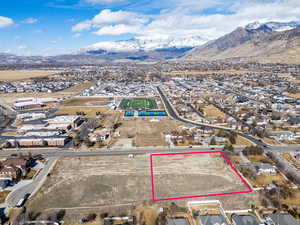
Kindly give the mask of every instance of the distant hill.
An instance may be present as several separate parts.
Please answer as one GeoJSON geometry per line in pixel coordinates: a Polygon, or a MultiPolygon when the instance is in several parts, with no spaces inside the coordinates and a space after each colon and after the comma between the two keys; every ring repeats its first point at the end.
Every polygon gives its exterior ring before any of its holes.
{"type": "Polygon", "coordinates": [[[187,53],[183,58],[191,60],[219,60],[242,61],[258,61],[264,63],[291,63],[300,64],[300,28],[297,23],[288,24],[286,23],[281,27],[274,22],[267,24],[254,24],[248,25],[244,28],[240,27],[228,34],[214,41],[212,41],[202,46],[195,48],[187,53]],[[278,30],[284,30],[282,31],[276,31],[278,30]]]}

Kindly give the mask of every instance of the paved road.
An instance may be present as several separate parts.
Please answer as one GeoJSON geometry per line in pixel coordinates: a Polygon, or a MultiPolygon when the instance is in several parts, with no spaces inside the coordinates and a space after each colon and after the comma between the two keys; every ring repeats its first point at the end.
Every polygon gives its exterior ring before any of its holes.
{"type": "Polygon", "coordinates": [[[161,87],[157,87],[158,93],[159,93],[162,100],[169,115],[169,116],[178,121],[189,124],[197,126],[206,128],[221,129],[235,133],[245,138],[259,146],[263,147],[264,148],[269,148],[269,146],[268,145],[253,137],[247,134],[241,133],[232,129],[231,129],[224,127],[217,126],[200,123],[195,122],[184,119],[177,114],[177,113],[169,101],[160,88],[161,87]]]}
{"type": "Polygon", "coordinates": [[[25,194],[29,193],[32,194],[38,189],[41,184],[42,186],[43,181],[46,179],[47,175],[53,166],[57,159],[56,157],[52,157],[50,158],[49,158],[45,166],[35,178],[32,182],[26,185],[21,187],[10,193],[6,199],[6,205],[9,207],[13,207],[17,204],[19,200],[23,198],[25,194]]]}

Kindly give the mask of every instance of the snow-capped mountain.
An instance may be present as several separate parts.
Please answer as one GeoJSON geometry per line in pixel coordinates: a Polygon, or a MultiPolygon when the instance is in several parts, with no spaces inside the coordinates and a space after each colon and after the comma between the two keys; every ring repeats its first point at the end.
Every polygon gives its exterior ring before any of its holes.
{"type": "Polygon", "coordinates": [[[122,52],[145,51],[149,51],[159,49],[176,48],[181,49],[179,48],[193,47],[200,46],[208,41],[198,36],[191,36],[193,37],[179,38],[165,38],[163,37],[157,38],[139,37],[128,40],[122,41],[114,41],[100,42],[87,47],[81,50],[83,52],[93,51],[97,51],[102,50],[110,52],[122,52]]]}
{"type": "Polygon", "coordinates": [[[251,23],[245,26],[245,29],[248,30],[254,30],[264,28],[269,29],[273,32],[279,32],[284,31],[291,30],[299,26],[300,26],[300,22],[299,21],[297,22],[294,21],[290,22],[273,22],[261,23],[257,21],[252,23],[251,23]]]}

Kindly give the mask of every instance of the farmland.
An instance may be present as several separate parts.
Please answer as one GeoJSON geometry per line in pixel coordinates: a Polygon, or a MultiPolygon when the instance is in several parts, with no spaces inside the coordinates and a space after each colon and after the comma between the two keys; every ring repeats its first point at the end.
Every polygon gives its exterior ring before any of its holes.
{"type": "Polygon", "coordinates": [[[55,72],[57,71],[53,71],[35,70],[2,70],[4,71],[0,71],[0,80],[5,80],[10,81],[17,80],[28,79],[32,78],[49,76],[49,75],[57,73],[55,72]]]}

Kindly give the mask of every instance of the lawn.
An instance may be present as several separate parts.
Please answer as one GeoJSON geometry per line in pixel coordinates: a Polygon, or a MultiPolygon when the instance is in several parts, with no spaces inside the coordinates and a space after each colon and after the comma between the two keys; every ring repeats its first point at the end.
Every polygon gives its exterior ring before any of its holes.
{"type": "Polygon", "coordinates": [[[141,110],[139,109],[146,110],[157,109],[157,105],[154,99],[141,98],[138,98],[134,99],[123,99],[118,107],[124,110],[141,110]]]}

